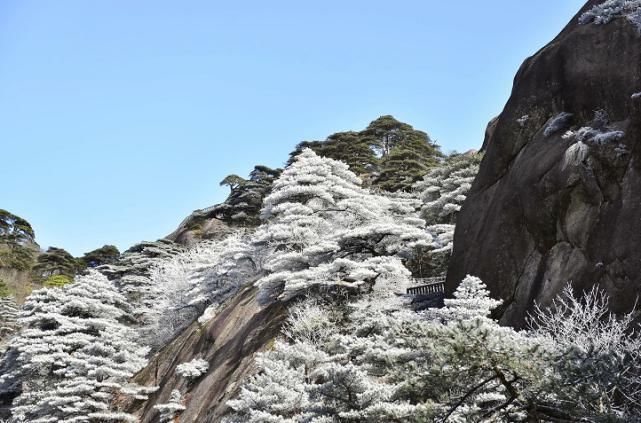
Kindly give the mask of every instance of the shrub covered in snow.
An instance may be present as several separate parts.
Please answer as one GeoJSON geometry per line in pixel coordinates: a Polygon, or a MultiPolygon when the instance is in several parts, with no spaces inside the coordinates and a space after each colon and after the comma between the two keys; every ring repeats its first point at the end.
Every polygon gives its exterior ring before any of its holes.
{"type": "Polygon", "coordinates": [[[520,125],[518,126],[524,127],[529,119],[530,118],[529,115],[523,115],[523,116],[516,120],[516,122],[520,125]]]}
{"type": "Polygon", "coordinates": [[[596,144],[606,144],[615,142],[621,140],[626,134],[622,131],[605,128],[600,130],[587,126],[574,131],[567,131],[563,136],[564,139],[572,139],[580,142],[596,144]]]}
{"type": "Polygon", "coordinates": [[[589,126],[584,126],[574,130],[569,130],[564,134],[562,138],[573,142],[567,149],[564,155],[563,164],[563,169],[569,166],[576,166],[586,161],[590,153],[592,148],[612,148],[613,145],[615,150],[620,150],[624,153],[628,152],[623,144],[617,143],[625,137],[625,133],[611,126],[609,121],[608,114],[602,110],[598,110],[589,126]]]}
{"type": "Polygon", "coordinates": [[[641,30],[641,0],[607,0],[594,6],[579,17],[579,23],[584,24],[593,23],[599,25],[608,23],[618,17],[625,17],[635,24],[641,30]]]}
{"type": "Polygon", "coordinates": [[[551,135],[569,127],[573,114],[565,112],[562,112],[549,120],[545,127],[544,132],[545,137],[551,136],[551,135]]]}
{"type": "Polygon", "coordinates": [[[635,330],[638,326],[632,313],[617,317],[609,312],[607,293],[595,287],[576,297],[569,284],[549,308],[538,308],[532,319],[533,335],[547,338],[553,341],[556,360],[550,361],[552,367],[550,385],[561,388],[555,391],[556,402],[568,404],[572,408],[572,416],[584,416],[593,421],[641,421],[641,339],[635,330]]]}
{"type": "Polygon", "coordinates": [[[186,408],[182,403],[182,396],[179,390],[173,390],[171,394],[168,402],[156,405],[153,407],[160,413],[159,420],[162,423],[167,423],[177,421],[175,420],[186,408]]]}
{"type": "Polygon", "coordinates": [[[577,141],[568,148],[564,154],[563,165],[563,170],[568,166],[576,166],[583,162],[587,158],[589,151],[589,146],[581,141],[577,141]]]}
{"type": "Polygon", "coordinates": [[[187,379],[195,379],[206,373],[209,367],[209,363],[205,360],[197,358],[189,362],[183,363],[177,366],[175,372],[179,375],[187,379]]]}

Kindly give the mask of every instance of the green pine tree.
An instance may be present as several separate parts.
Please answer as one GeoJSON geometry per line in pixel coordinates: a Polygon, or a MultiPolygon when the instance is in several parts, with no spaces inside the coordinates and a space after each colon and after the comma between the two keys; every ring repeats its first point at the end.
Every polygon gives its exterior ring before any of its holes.
{"type": "Polygon", "coordinates": [[[43,281],[54,275],[62,275],[66,276],[70,279],[73,279],[78,272],[84,268],[82,263],[65,250],[60,248],[50,247],[47,251],[39,255],[37,259],[37,262],[33,269],[34,277],[37,280],[43,281]]]}
{"type": "Polygon", "coordinates": [[[438,158],[442,156],[439,146],[425,132],[414,129],[411,125],[398,121],[394,117],[387,115],[379,118],[370,123],[366,129],[360,133],[362,138],[368,143],[370,147],[380,155],[380,165],[379,174],[373,184],[384,190],[391,191],[406,191],[411,189],[413,183],[419,180],[438,162],[438,158]]]}

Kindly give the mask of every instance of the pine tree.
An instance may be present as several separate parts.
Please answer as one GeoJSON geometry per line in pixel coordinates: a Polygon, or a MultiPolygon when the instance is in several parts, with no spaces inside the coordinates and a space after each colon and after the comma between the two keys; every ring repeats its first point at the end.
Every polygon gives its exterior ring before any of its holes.
{"type": "Polygon", "coordinates": [[[46,251],[37,257],[37,262],[33,269],[34,276],[38,280],[43,281],[52,276],[59,275],[66,276],[71,280],[81,270],[82,266],[72,255],[62,248],[50,247],[46,251]]]}
{"type": "Polygon", "coordinates": [[[179,390],[173,389],[168,402],[166,403],[155,405],[154,408],[160,413],[159,420],[162,423],[175,422],[180,413],[185,410],[186,407],[182,404],[182,396],[179,390]]]}
{"type": "Polygon", "coordinates": [[[22,245],[35,243],[35,234],[33,229],[29,222],[22,218],[0,208],[0,241],[3,242],[22,245]]]}
{"type": "Polygon", "coordinates": [[[291,165],[294,161],[295,157],[302,152],[305,148],[309,148],[314,151],[317,155],[346,163],[351,171],[360,176],[367,177],[367,173],[372,171],[376,166],[378,161],[374,152],[367,139],[358,132],[350,131],[335,133],[329,136],[323,141],[306,141],[299,143],[291,154],[287,165],[291,165]]]}
{"type": "Polygon", "coordinates": [[[245,235],[240,232],[218,241],[204,241],[186,250],[156,264],[149,272],[149,282],[156,288],[157,294],[153,305],[147,311],[148,318],[141,329],[141,333],[147,344],[155,348],[163,345],[176,334],[198,318],[205,320],[214,313],[221,304],[235,293],[255,273],[256,267],[245,235]]]}
{"type": "Polygon", "coordinates": [[[114,392],[135,392],[137,397],[150,390],[143,388],[137,389],[126,384],[128,379],[145,364],[145,349],[136,344],[136,333],[123,323],[131,319],[129,306],[126,300],[105,277],[92,270],[85,276],[79,277],[75,282],[60,289],[42,289],[33,292],[24,305],[18,321],[23,328],[19,335],[11,342],[10,349],[16,352],[15,365],[11,371],[0,376],[0,385],[18,387],[19,395],[14,401],[12,411],[13,415],[31,422],[96,421],[108,420],[137,421],[133,416],[111,409],[110,401],[114,392]]]}
{"type": "Polygon", "coordinates": [[[104,245],[104,246],[84,254],[79,260],[84,267],[89,267],[94,268],[103,265],[111,264],[116,262],[120,258],[120,253],[117,247],[113,245],[104,245]]]}
{"type": "Polygon", "coordinates": [[[113,263],[97,267],[97,270],[107,276],[127,299],[133,309],[132,313],[138,327],[147,326],[157,321],[157,305],[163,289],[153,282],[149,275],[152,269],[184,250],[181,246],[168,240],[161,239],[155,242],[142,242],[132,247],[123,253],[119,260],[113,263]]]}
{"type": "Polygon", "coordinates": [[[177,366],[175,372],[179,375],[189,380],[195,379],[206,373],[209,367],[209,363],[205,360],[200,358],[196,358],[189,362],[182,363],[177,366]]]}
{"type": "Polygon", "coordinates": [[[39,248],[35,241],[35,234],[32,227],[26,220],[7,211],[0,209],[0,268],[6,268],[21,271],[28,271],[33,267],[39,248]]]}
{"type": "Polygon", "coordinates": [[[482,154],[471,152],[461,155],[454,155],[449,157],[441,164],[433,169],[418,182],[414,184],[413,189],[424,203],[421,215],[430,225],[441,224],[454,224],[459,211],[478,172],[482,154]]]}
{"type": "MultiPolygon", "coordinates": [[[[281,169],[272,169],[266,166],[258,165],[250,172],[249,179],[245,179],[236,175],[229,175],[219,184],[229,186],[231,191],[225,202],[212,208],[208,213],[209,214],[229,224],[248,226],[254,226],[260,224],[259,214],[263,199],[271,192],[272,183],[281,174],[281,169]]],[[[195,220],[191,225],[197,225],[199,221],[195,220]]]]}
{"type": "Polygon", "coordinates": [[[332,134],[325,141],[306,141],[299,143],[291,154],[287,165],[291,165],[299,154],[307,147],[320,156],[341,161],[347,164],[350,170],[361,178],[366,186],[375,186],[387,191],[409,191],[413,183],[425,175],[430,168],[434,166],[441,155],[439,148],[425,132],[414,129],[411,125],[399,121],[387,114],[371,122],[366,129],[359,132],[349,131],[332,134]]]}
{"type": "Polygon", "coordinates": [[[501,301],[490,298],[486,285],[479,278],[468,275],[459,285],[455,291],[452,298],[445,299],[445,307],[441,309],[432,309],[428,311],[430,316],[437,317],[449,322],[453,321],[457,322],[470,320],[489,319],[490,312],[500,305],[501,301]]]}
{"type": "Polygon", "coordinates": [[[380,167],[378,176],[374,179],[374,184],[383,190],[392,191],[407,191],[411,189],[412,184],[421,178],[432,167],[437,163],[436,159],[441,156],[439,148],[425,132],[414,129],[411,125],[398,121],[393,116],[385,115],[371,122],[365,130],[360,133],[361,135],[378,154],[380,158],[380,167]]]}
{"type": "Polygon", "coordinates": [[[437,164],[437,159],[438,155],[434,147],[431,146],[427,140],[420,138],[410,137],[397,145],[386,155],[381,160],[379,176],[375,179],[375,184],[383,190],[392,191],[409,191],[414,183],[422,177],[433,167],[437,164]]]}
{"type": "Polygon", "coordinates": [[[424,223],[420,219],[410,218],[406,221],[396,218],[397,208],[390,199],[372,194],[360,187],[360,181],[344,163],[318,156],[311,149],[304,149],[274,184],[272,193],[265,199],[262,216],[267,222],[257,231],[254,243],[258,250],[265,251],[264,268],[270,273],[258,281],[258,285],[268,289],[278,289],[284,284],[280,298],[291,298],[312,287],[332,289],[355,289],[372,283],[382,275],[407,273],[399,258],[408,258],[416,247],[429,245],[431,238],[420,226],[424,223]]]}

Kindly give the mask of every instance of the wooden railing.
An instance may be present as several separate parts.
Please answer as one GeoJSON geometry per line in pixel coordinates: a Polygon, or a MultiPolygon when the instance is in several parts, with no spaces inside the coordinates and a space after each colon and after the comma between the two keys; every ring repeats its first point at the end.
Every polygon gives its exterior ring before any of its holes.
{"type": "Polygon", "coordinates": [[[416,283],[421,283],[421,285],[412,287],[407,289],[407,295],[426,295],[443,294],[445,291],[445,277],[441,276],[441,277],[415,279],[416,283]]]}

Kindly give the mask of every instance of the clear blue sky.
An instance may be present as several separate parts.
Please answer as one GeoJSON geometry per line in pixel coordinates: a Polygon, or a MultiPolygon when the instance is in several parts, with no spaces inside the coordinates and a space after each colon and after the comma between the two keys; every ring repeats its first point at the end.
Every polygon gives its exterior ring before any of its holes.
{"type": "Polygon", "coordinates": [[[267,1],[55,0],[1,0],[0,9],[0,206],[31,221],[41,246],[60,246],[77,255],[111,242],[123,250],[139,240],[156,239],[170,233],[191,210],[223,201],[228,191],[217,184],[229,172],[244,176],[257,164],[280,167],[297,141],[322,138],[338,130],[361,129],[381,114],[390,114],[427,132],[447,150],[479,148],[487,121],[499,113],[508,97],[515,72],[523,60],[550,41],[582,6],[583,0],[347,1],[267,1]]]}

